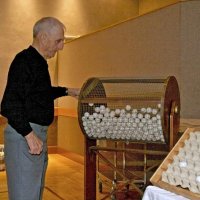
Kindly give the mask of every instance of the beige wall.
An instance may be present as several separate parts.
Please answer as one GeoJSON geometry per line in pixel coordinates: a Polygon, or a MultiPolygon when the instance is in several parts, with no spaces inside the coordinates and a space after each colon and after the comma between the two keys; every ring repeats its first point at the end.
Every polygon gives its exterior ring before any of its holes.
{"type": "MultiPolygon", "coordinates": [[[[138,14],[138,0],[133,1],[131,0],[108,0],[110,1],[104,0],[49,0],[1,0],[0,5],[1,10],[0,15],[1,20],[0,27],[1,32],[0,43],[0,65],[1,69],[0,78],[0,101],[1,101],[6,82],[8,68],[15,54],[28,46],[32,41],[32,27],[35,21],[44,16],[52,16],[57,17],[65,23],[67,27],[66,35],[81,35],[92,32],[103,27],[129,18],[138,14]]],[[[50,62],[50,71],[52,79],[52,82],[56,84],[57,78],[56,59],[50,62]]]]}
{"type": "Polygon", "coordinates": [[[79,154],[83,155],[84,148],[83,146],[84,142],[84,138],[83,134],[79,134],[81,133],[80,128],[77,119],[78,118],[60,116],[58,122],[59,131],[58,132],[57,141],[58,147],[68,151],[74,152],[79,154]]]}
{"type": "Polygon", "coordinates": [[[170,5],[180,1],[181,0],[139,0],[139,15],[141,15],[154,10],[170,5]]]}
{"type": "Polygon", "coordinates": [[[199,79],[200,73],[200,19],[200,1],[196,0],[197,1],[189,1],[182,4],[181,9],[181,45],[180,43],[181,49],[181,84],[182,88],[181,93],[182,105],[182,112],[186,118],[196,118],[200,119],[200,110],[199,106],[200,100],[200,77],[199,79]]]}
{"type": "MultiPolygon", "coordinates": [[[[139,5],[141,10],[146,11],[157,8],[158,4],[163,5],[163,1],[160,0],[153,4],[148,4],[149,1],[139,0],[98,0],[53,0],[55,1],[43,0],[39,1],[33,0],[7,0],[5,1],[0,1],[0,5],[1,9],[0,16],[2,20],[0,24],[1,35],[0,40],[0,65],[1,69],[0,78],[0,101],[1,101],[6,82],[8,68],[15,54],[28,46],[32,41],[32,27],[35,21],[44,16],[55,16],[62,20],[67,25],[67,35],[84,35],[89,33],[111,25],[135,16],[139,15],[139,5]]],[[[50,62],[50,70],[52,81],[55,85],[57,82],[57,78],[56,57],[50,62]]],[[[173,0],[169,0],[166,2],[170,2],[173,0]]]]}
{"type": "MultiPolygon", "coordinates": [[[[1,21],[0,26],[1,33],[0,40],[0,101],[1,101],[6,83],[8,69],[10,64],[16,53],[27,47],[32,41],[32,27],[35,21],[45,16],[53,16],[59,18],[67,27],[66,35],[84,35],[110,25],[134,16],[138,14],[138,0],[108,0],[65,0],[4,0],[0,0],[0,7],[1,8],[0,17],[1,21]]],[[[58,71],[57,64],[57,56],[49,61],[49,69],[51,76],[52,83],[56,85],[58,81],[57,78],[58,71]]],[[[55,119],[49,130],[48,136],[49,134],[48,144],[53,146],[57,144],[57,119],[55,119]]],[[[3,143],[3,134],[4,125],[0,127],[0,143],[3,143]]],[[[60,142],[65,146],[64,143],[60,142]]]]}
{"type": "MultiPolygon", "coordinates": [[[[59,83],[65,85],[79,87],[83,84],[86,79],[93,76],[109,76],[113,77],[124,76],[136,76],[141,77],[149,75],[154,76],[165,76],[173,74],[180,76],[180,59],[176,59],[180,52],[180,5],[174,5],[174,6],[151,13],[126,22],[119,25],[73,41],[66,44],[63,51],[59,55],[59,67],[58,71],[59,83]]],[[[76,108],[76,105],[72,98],[60,98],[59,106],[68,108],[72,107],[76,108]]]]}
{"type": "MultiPolygon", "coordinates": [[[[200,28],[199,24],[200,10],[200,1],[190,1],[175,4],[170,6],[128,21],[121,24],[99,32],[75,40],[66,44],[63,51],[59,55],[59,64],[58,75],[60,84],[78,87],[82,86],[85,80],[92,76],[136,76],[140,77],[145,76],[162,76],[175,75],[178,80],[181,92],[182,111],[181,113],[183,118],[199,118],[200,114],[197,108],[198,107],[199,87],[199,80],[198,75],[200,71],[199,65],[200,59],[199,55],[200,51],[200,28]]],[[[59,101],[59,106],[69,108],[77,106],[71,98],[66,99],[64,98],[59,101]]]]}
{"type": "MultiPolygon", "coordinates": [[[[35,0],[8,0],[0,2],[1,13],[0,11],[0,17],[2,20],[0,24],[1,35],[0,40],[0,65],[1,69],[0,78],[0,101],[1,101],[3,92],[5,87],[8,68],[15,54],[28,46],[32,41],[32,27],[35,21],[44,16],[55,16],[62,20],[67,25],[67,35],[84,35],[95,31],[135,16],[141,14],[157,8],[177,0],[153,0],[149,1],[145,0],[89,0],[86,1],[82,0],[43,0],[39,1],[35,0]]],[[[56,59],[50,62],[50,71],[53,83],[57,84],[57,78],[56,59]]]]}
{"type": "MultiPolygon", "coordinates": [[[[184,117],[199,117],[198,106],[198,99],[194,94],[200,92],[198,76],[199,72],[199,5],[198,1],[189,2],[176,5],[146,15],[98,33],[87,36],[66,44],[64,51],[59,56],[59,68],[57,68],[57,57],[50,61],[50,70],[52,81],[55,85],[58,81],[57,75],[59,74],[59,84],[80,87],[87,78],[93,76],[144,76],[147,74],[155,76],[164,76],[172,73],[176,75],[179,81],[181,89],[182,111],[184,117]],[[194,107],[184,106],[189,104],[194,107]]],[[[6,82],[7,73],[9,65],[16,53],[30,44],[32,39],[32,27],[35,21],[44,16],[55,16],[62,20],[67,26],[67,35],[83,35],[111,25],[112,24],[152,10],[176,2],[176,0],[125,0],[86,0],[53,0],[55,1],[43,0],[39,1],[33,0],[7,0],[0,2],[1,11],[0,16],[3,20],[0,24],[1,35],[0,40],[0,65],[1,69],[0,78],[0,100],[1,100],[6,82]]],[[[65,142],[74,152],[82,153],[83,147],[83,136],[78,126],[77,119],[59,117],[58,124],[59,128],[58,143],[60,147],[66,148],[65,142]],[[67,141],[67,137],[72,139],[67,141]]],[[[60,106],[72,108],[76,109],[77,103],[75,100],[69,97],[63,98],[59,102],[60,106]]]]}
{"type": "MultiPolygon", "coordinates": [[[[59,84],[67,85],[70,87],[81,87],[85,80],[90,77],[96,76],[117,77],[121,76],[144,77],[165,77],[169,75],[175,75],[178,79],[181,95],[181,104],[182,108],[181,115],[182,118],[200,118],[199,108],[198,110],[199,89],[200,81],[198,77],[200,73],[199,63],[200,45],[199,31],[200,1],[191,1],[187,3],[184,2],[173,5],[142,16],[105,30],[91,35],[80,38],[66,44],[64,50],[59,55],[59,63],[58,76],[59,84]]],[[[70,97],[59,100],[59,106],[63,107],[76,109],[77,102],[70,97]]],[[[71,141],[75,147],[83,149],[82,139],[71,141]]],[[[62,123],[59,123],[59,141],[63,141],[62,123]]],[[[82,138],[82,132],[76,129],[76,138],[82,138]]],[[[76,127],[78,123],[74,121],[76,127]]],[[[68,129],[68,133],[72,131],[68,129]]]]}

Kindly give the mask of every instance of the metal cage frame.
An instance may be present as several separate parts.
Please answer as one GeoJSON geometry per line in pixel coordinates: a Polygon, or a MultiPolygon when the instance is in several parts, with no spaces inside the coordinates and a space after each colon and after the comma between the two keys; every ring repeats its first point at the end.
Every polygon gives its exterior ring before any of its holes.
{"type": "MultiPolygon", "coordinates": [[[[159,166],[160,162],[155,162],[152,166],[148,166],[148,156],[153,156],[157,155],[162,156],[166,156],[177,140],[177,134],[179,129],[180,117],[180,97],[178,85],[176,78],[173,76],[169,76],[166,78],[161,79],[141,78],[89,78],[82,86],[79,98],[78,107],[78,118],[80,127],[85,137],[85,177],[84,182],[85,188],[85,192],[84,196],[85,200],[92,200],[96,199],[96,185],[97,171],[99,175],[99,160],[101,160],[113,170],[114,174],[114,178],[111,184],[112,186],[111,192],[105,195],[104,199],[111,197],[111,199],[116,199],[119,188],[122,188],[116,177],[120,176],[123,180],[124,185],[126,189],[126,195],[129,195],[130,188],[134,188],[135,191],[142,195],[144,188],[148,185],[147,177],[147,173],[159,166]],[[89,110],[87,104],[91,102],[95,104],[106,104],[107,101],[118,101],[120,98],[106,98],[106,92],[103,85],[105,83],[112,83],[110,84],[119,83],[123,84],[126,83],[159,83],[163,84],[164,90],[160,98],[161,100],[162,125],[165,138],[165,143],[161,142],[155,142],[155,143],[147,141],[141,141],[113,140],[115,147],[102,147],[97,144],[98,138],[92,138],[88,137],[82,124],[82,117],[85,110],[89,110]],[[138,180],[129,179],[126,175],[127,172],[130,173],[126,168],[126,154],[133,153],[139,155],[143,155],[144,166],[144,175],[138,180]],[[123,169],[118,168],[116,163],[118,151],[123,153],[123,169]],[[107,159],[101,152],[114,152],[114,164],[107,159]],[[142,149],[132,148],[126,148],[127,141],[129,143],[136,143],[143,145],[142,149]],[[118,142],[124,142],[124,147],[120,148],[117,146],[118,142]],[[164,147],[164,150],[159,149],[156,145],[164,147]],[[153,145],[155,145],[155,149],[148,148],[153,145]],[[95,90],[100,90],[100,93],[95,93],[95,90]],[[138,183],[143,185],[143,187],[138,186],[138,183]]],[[[146,102],[156,97],[154,95],[151,99],[143,97],[146,102]]],[[[102,189],[101,186],[102,182],[99,181],[100,193],[102,189]]],[[[141,100],[141,96],[139,99],[131,97],[134,100],[141,100]]]]}

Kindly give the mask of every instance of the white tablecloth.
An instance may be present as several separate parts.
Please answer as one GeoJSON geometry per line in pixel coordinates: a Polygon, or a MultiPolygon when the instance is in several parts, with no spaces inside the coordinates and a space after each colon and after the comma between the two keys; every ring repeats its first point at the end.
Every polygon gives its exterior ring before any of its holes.
{"type": "Polygon", "coordinates": [[[184,197],[171,192],[165,190],[157,187],[155,186],[148,186],[146,189],[142,200],[189,200],[189,199],[184,197]]]}

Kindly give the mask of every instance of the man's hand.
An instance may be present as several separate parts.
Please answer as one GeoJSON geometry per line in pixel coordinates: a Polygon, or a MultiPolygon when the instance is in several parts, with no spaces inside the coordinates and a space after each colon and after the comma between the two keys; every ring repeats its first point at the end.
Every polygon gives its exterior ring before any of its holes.
{"type": "Polygon", "coordinates": [[[43,142],[38,138],[36,134],[32,131],[33,132],[31,132],[27,135],[25,136],[25,140],[26,139],[30,150],[29,151],[30,154],[40,154],[42,152],[43,148],[43,142]]]}
{"type": "Polygon", "coordinates": [[[78,98],[80,91],[80,89],[76,88],[68,88],[68,95],[73,97],[78,98]]]}

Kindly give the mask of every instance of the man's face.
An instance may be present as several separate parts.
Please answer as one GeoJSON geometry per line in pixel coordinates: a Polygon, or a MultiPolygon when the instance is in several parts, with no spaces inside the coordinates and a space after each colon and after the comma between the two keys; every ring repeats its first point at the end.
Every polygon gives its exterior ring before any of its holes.
{"type": "Polygon", "coordinates": [[[54,57],[57,51],[62,50],[64,45],[64,32],[62,28],[57,28],[54,30],[49,34],[47,36],[46,44],[44,48],[44,55],[46,59],[48,59],[54,57]]]}

